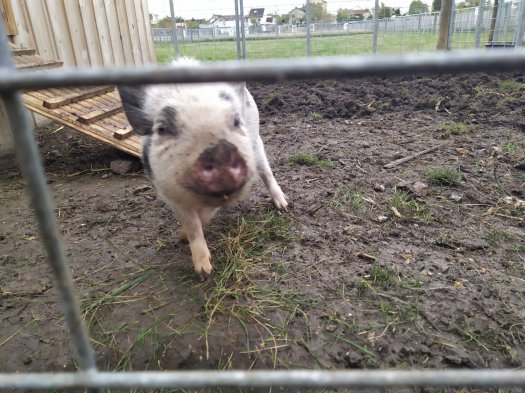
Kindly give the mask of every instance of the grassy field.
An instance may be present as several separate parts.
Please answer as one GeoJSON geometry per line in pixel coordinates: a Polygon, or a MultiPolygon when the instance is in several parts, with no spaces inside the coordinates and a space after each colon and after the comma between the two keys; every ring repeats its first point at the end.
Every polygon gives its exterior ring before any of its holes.
{"type": "MultiPolygon", "coordinates": [[[[329,56],[363,54],[370,54],[372,50],[372,43],[373,37],[371,33],[354,34],[323,36],[313,36],[311,42],[311,50],[312,56],[329,56]]],[[[248,59],[303,57],[306,53],[306,40],[304,36],[294,38],[279,38],[247,39],[246,43],[248,59]]],[[[434,50],[437,42],[437,34],[398,34],[379,34],[377,52],[384,54],[416,52],[434,50]]],[[[179,42],[180,55],[191,57],[204,61],[236,60],[236,42],[232,40],[216,40],[214,41],[192,42],[179,42]]],[[[474,32],[455,33],[452,39],[454,49],[462,49],[473,48],[474,38],[474,32]]],[[[175,51],[171,43],[156,44],[157,58],[160,63],[164,63],[175,57],[175,51]]],[[[485,42],[487,35],[482,35],[481,42],[485,42]]]]}

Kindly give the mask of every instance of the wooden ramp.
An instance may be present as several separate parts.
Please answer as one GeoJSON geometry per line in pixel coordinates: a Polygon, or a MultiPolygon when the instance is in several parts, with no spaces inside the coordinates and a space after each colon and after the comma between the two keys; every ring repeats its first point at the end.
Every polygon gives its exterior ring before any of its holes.
{"type": "MultiPolygon", "coordinates": [[[[133,132],[124,114],[121,101],[117,91],[113,86],[62,88],[27,91],[23,94],[24,103],[29,110],[61,123],[95,139],[135,156],[140,156],[140,147],[139,136],[133,132]]],[[[34,49],[16,48],[13,45],[12,50],[16,68],[20,70],[29,69],[45,69],[62,67],[62,62],[45,60],[36,55],[34,49]]]]}

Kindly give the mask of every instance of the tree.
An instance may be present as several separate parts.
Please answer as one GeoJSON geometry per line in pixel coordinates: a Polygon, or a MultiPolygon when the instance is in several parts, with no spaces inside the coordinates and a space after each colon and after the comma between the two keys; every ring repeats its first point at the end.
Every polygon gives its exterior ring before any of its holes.
{"type": "Polygon", "coordinates": [[[457,3],[456,6],[457,9],[467,8],[478,7],[479,5],[479,0],[465,0],[465,1],[457,3]]]}
{"type": "Polygon", "coordinates": [[[390,18],[392,15],[392,8],[390,7],[385,6],[385,4],[381,2],[381,6],[379,10],[379,15],[378,13],[379,18],[390,18]]]}
{"type": "Polygon", "coordinates": [[[420,0],[413,0],[410,4],[408,13],[409,15],[414,14],[428,13],[428,5],[424,3],[420,0]]]}
{"type": "Polygon", "coordinates": [[[336,21],[338,22],[342,22],[347,21],[351,18],[352,14],[351,10],[345,9],[339,8],[336,15],[336,21]]]}
{"type": "Polygon", "coordinates": [[[432,5],[432,12],[439,12],[441,9],[441,0],[433,0],[432,5]]]}
{"type": "Polygon", "coordinates": [[[288,14],[284,14],[277,17],[277,23],[280,24],[289,24],[290,22],[290,15],[288,14]]]}
{"type": "MultiPolygon", "coordinates": [[[[172,21],[170,16],[165,16],[164,18],[160,19],[158,24],[157,25],[158,27],[163,28],[171,28],[172,26],[172,21]]],[[[175,19],[176,23],[180,23],[184,22],[184,19],[181,17],[176,17],[175,19]]]]}
{"type": "Polygon", "coordinates": [[[313,22],[318,22],[322,20],[325,13],[324,12],[322,4],[310,4],[311,20],[313,22]]]}

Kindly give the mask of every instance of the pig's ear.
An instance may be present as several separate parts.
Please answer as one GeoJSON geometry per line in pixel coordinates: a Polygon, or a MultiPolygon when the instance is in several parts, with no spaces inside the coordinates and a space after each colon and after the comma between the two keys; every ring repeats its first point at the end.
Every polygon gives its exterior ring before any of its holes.
{"type": "Polygon", "coordinates": [[[117,86],[127,118],[134,131],[140,135],[146,135],[152,133],[152,121],[147,118],[143,110],[143,102],[145,95],[145,86],[136,86],[132,87],[128,86],[117,86]]]}

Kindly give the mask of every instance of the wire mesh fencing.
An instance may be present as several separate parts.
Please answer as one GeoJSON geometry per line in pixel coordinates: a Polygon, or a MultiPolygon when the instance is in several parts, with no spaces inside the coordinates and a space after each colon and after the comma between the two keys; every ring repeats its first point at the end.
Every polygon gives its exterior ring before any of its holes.
{"type": "MultiPolygon", "coordinates": [[[[247,59],[303,57],[309,53],[313,56],[336,56],[373,53],[374,28],[377,29],[378,40],[376,54],[403,53],[435,50],[439,29],[440,12],[424,12],[408,15],[409,9],[397,10],[405,15],[378,16],[378,23],[374,26],[373,11],[367,9],[358,11],[358,16],[352,16],[345,20],[326,22],[313,19],[310,25],[311,41],[307,41],[307,25],[305,17],[294,21],[291,10],[286,23],[274,15],[256,19],[245,16],[246,54],[247,59]]],[[[450,40],[450,49],[467,49],[481,46],[502,47],[521,46],[523,41],[524,9],[524,1],[501,1],[496,5],[482,1],[478,7],[462,8],[454,9],[451,25],[452,29],[450,40]]],[[[217,15],[195,28],[187,28],[182,24],[176,28],[177,40],[180,46],[180,54],[204,60],[231,60],[239,57],[236,51],[236,40],[242,39],[235,29],[235,20],[239,18],[232,6],[231,12],[226,15],[217,15]]],[[[162,61],[176,56],[172,43],[172,28],[153,28],[153,37],[162,61]]],[[[255,9],[265,9],[261,6],[246,9],[245,15],[255,9]]]]}
{"type": "MultiPolygon", "coordinates": [[[[109,85],[120,84],[211,82],[216,81],[273,81],[286,79],[354,77],[366,75],[420,74],[429,72],[510,71],[522,70],[525,65],[525,53],[521,51],[492,51],[471,53],[436,53],[399,57],[378,56],[374,57],[299,59],[276,61],[212,64],[196,68],[180,67],[175,72],[170,68],[57,70],[53,71],[19,73],[13,69],[7,42],[4,38],[0,42],[0,94],[13,129],[19,161],[27,183],[32,205],[36,212],[49,263],[52,269],[59,298],[70,334],[74,358],[80,371],[76,373],[0,373],[0,390],[10,389],[31,390],[130,388],[195,388],[212,386],[260,387],[264,386],[299,387],[348,387],[377,388],[411,386],[508,386],[525,387],[525,370],[426,370],[404,371],[399,370],[349,371],[318,370],[200,371],[138,372],[114,373],[97,371],[93,351],[82,323],[70,273],[66,263],[62,242],[55,220],[54,211],[35,140],[20,98],[19,90],[53,87],[109,85]]],[[[0,23],[0,37],[4,36],[0,23]]]]}

